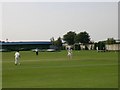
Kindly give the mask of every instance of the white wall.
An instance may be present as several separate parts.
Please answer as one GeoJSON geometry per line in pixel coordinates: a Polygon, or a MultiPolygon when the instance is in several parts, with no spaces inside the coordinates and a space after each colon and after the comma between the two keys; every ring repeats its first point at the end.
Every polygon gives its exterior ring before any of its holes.
{"type": "Polygon", "coordinates": [[[111,45],[106,45],[106,50],[120,50],[120,44],[109,44],[111,45]]]}

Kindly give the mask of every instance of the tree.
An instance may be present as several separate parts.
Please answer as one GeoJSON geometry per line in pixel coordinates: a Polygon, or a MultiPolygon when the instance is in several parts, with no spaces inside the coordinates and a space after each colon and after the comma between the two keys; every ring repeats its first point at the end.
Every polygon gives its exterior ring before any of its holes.
{"type": "Polygon", "coordinates": [[[76,33],[71,31],[68,31],[70,32],[66,32],[68,33],[63,36],[63,40],[67,42],[69,45],[73,45],[75,43],[75,39],[76,33]]]}
{"type": "Polygon", "coordinates": [[[105,41],[99,41],[97,47],[98,45],[98,50],[105,50],[105,41]]]}
{"type": "Polygon", "coordinates": [[[50,47],[50,48],[58,50],[59,49],[60,50],[62,46],[62,39],[60,37],[56,40],[55,41],[53,36],[50,40],[51,40],[52,44],[50,47]]]}
{"type": "Polygon", "coordinates": [[[80,33],[76,35],[75,40],[76,43],[81,43],[86,44],[90,42],[90,38],[89,34],[85,31],[86,32],[80,32],[80,33]]]}
{"type": "Polygon", "coordinates": [[[54,40],[55,42],[54,37],[53,37],[51,38],[50,39],[50,40],[52,44],[53,46],[54,44],[54,40]]]}
{"type": "Polygon", "coordinates": [[[54,40],[54,44],[57,48],[58,46],[59,51],[61,49],[62,45],[62,39],[59,37],[55,42],[54,40]]]}
{"type": "Polygon", "coordinates": [[[60,36],[57,41],[59,47],[62,47],[62,40],[60,36]]]}
{"type": "Polygon", "coordinates": [[[108,44],[115,44],[116,42],[114,38],[108,38],[106,42],[108,44]]]}

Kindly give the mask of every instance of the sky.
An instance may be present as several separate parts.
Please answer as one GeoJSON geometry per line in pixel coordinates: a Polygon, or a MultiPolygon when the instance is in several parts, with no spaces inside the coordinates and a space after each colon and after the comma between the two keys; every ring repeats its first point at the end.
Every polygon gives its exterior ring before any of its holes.
{"type": "Polygon", "coordinates": [[[118,39],[118,3],[116,2],[5,2],[0,5],[0,9],[2,12],[1,17],[2,15],[2,22],[1,20],[2,26],[2,37],[0,37],[0,40],[4,40],[8,39],[10,41],[49,41],[53,36],[56,40],[59,37],[63,37],[67,32],[72,31],[76,32],[77,33],[86,31],[89,34],[92,41],[96,41],[107,40],[107,38],[113,38],[118,39]]]}

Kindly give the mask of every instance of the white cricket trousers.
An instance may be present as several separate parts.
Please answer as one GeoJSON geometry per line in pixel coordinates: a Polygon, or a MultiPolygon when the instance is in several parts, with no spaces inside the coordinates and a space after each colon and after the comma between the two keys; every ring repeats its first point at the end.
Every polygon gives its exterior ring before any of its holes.
{"type": "Polygon", "coordinates": [[[15,64],[20,64],[19,59],[19,57],[15,57],[15,64]]]}

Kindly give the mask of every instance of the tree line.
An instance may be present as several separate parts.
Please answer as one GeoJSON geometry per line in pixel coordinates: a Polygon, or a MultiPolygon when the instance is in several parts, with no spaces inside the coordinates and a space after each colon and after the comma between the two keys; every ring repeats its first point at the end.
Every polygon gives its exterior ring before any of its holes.
{"type": "Polygon", "coordinates": [[[88,44],[90,41],[90,36],[86,31],[78,33],[78,34],[72,31],[67,32],[64,36],[63,34],[63,38],[59,37],[56,41],[53,36],[51,39],[50,39],[52,43],[52,48],[59,49],[61,49],[62,45],[62,41],[64,41],[64,43],[67,43],[69,45],[74,45],[76,43],[88,44]]]}
{"type": "Polygon", "coordinates": [[[96,49],[96,47],[99,47],[99,49],[104,49],[105,48],[105,44],[115,44],[116,42],[117,41],[113,38],[109,38],[105,41],[100,41],[96,43],[91,41],[91,39],[89,33],[85,32],[87,31],[77,33],[72,31],[67,32],[65,35],[64,34],[62,38],[60,37],[59,36],[57,40],[53,39],[55,38],[53,37],[50,39],[52,43],[52,48],[59,49],[61,49],[63,42],[62,42],[63,40],[65,44],[66,43],[69,45],[75,45],[76,43],[79,44],[86,45],[92,43],[94,43],[95,47],[94,49],[96,49]]]}
{"type": "Polygon", "coordinates": [[[76,43],[88,44],[90,41],[90,36],[86,31],[78,33],[78,34],[74,32],[70,31],[68,33],[63,36],[63,40],[69,45],[72,45],[76,43]]]}

